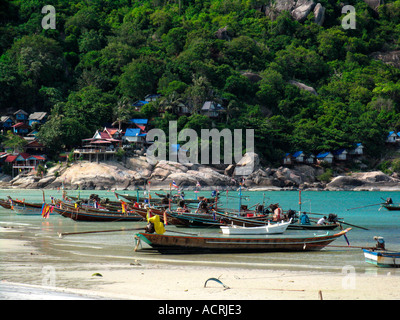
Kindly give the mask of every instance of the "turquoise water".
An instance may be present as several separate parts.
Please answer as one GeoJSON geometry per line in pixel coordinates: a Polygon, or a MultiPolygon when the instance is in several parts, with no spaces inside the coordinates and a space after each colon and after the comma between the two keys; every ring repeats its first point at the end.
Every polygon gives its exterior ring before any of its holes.
{"type": "MultiPolygon", "coordinates": [[[[211,266],[284,270],[298,270],[312,272],[340,272],[344,266],[352,266],[359,272],[383,273],[388,271],[366,264],[361,250],[353,249],[329,247],[319,252],[210,255],[163,255],[141,251],[133,252],[135,231],[73,235],[59,238],[57,232],[74,232],[128,228],[144,228],[145,222],[109,222],[105,223],[87,222],[77,222],[55,214],[45,220],[40,215],[34,216],[17,215],[11,211],[0,207],[0,227],[6,228],[11,226],[21,233],[1,232],[0,237],[4,239],[21,239],[27,241],[53,263],[64,264],[68,261],[89,262],[130,262],[137,260],[152,263],[187,264],[202,266],[211,266]]],[[[374,236],[384,236],[387,249],[400,250],[400,211],[388,211],[377,205],[384,199],[391,197],[394,202],[400,202],[400,192],[389,192],[367,191],[363,192],[331,191],[303,191],[301,196],[302,200],[302,210],[323,214],[335,213],[346,222],[370,229],[365,231],[354,227],[347,235],[351,246],[375,246],[374,236]],[[368,207],[350,210],[349,209],[364,206],[368,207]]],[[[299,209],[299,195],[298,191],[242,191],[242,203],[250,207],[258,203],[279,203],[283,209],[299,209]]],[[[7,195],[30,202],[42,202],[43,195],[41,190],[0,190],[0,198],[6,198],[7,195]]],[[[225,191],[220,191],[221,198],[219,203],[222,207],[237,209],[239,205],[238,192],[229,191],[227,200],[225,191]]],[[[115,200],[114,192],[85,190],[83,191],[68,191],[68,195],[86,197],[93,193],[115,200]]],[[[210,234],[219,231],[215,229],[185,229],[167,225],[167,229],[197,234],[210,234]]],[[[193,199],[196,195],[211,196],[211,191],[201,191],[197,194],[191,191],[185,191],[186,199],[193,199]]],[[[56,190],[45,190],[45,197],[48,202],[50,197],[61,198],[61,192],[56,190]]],[[[306,231],[286,230],[287,235],[322,233],[322,231],[306,231]]],[[[7,272],[11,272],[12,262],[7,262],[11,257],[3,256],[1,263],[6,265],[7,272]]],[[[331,245],[346,246],[345,240],[340,238],[331,245]]],[[[122,194],[136,195],[136,191],[118,191],[122,194]]],[[[391,269],[393,274],[399,274],[399,270],[391,269]]],[[[156,197],[152,191],[152,198],[156,197]]]]}

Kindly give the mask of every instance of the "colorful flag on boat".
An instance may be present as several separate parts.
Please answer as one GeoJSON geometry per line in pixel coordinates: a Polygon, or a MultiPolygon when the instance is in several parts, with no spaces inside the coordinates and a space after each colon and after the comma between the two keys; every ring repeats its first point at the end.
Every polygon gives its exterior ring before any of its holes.
{"type": "Polygon", "coordinates": [[[121,202],[122,213],[125,214],[126,214],[126,202],[122,201],[121,202]]]}
{"type": "Polygon", "coordinates": [[[41,213],[43,218],[47,219],[49,215],[52,210],[52,207],[51,206],[46,204],[47,203],[43,203],[42,208],[42,209],[41,213]]]}
{"type": "Polygon", "coordinates": [[[146,216],[148,222],[152,216],[151,214],[151,210],[149,207],[147,210],[147,215],[146,216]]]}
{"type": "Polygon", "coordinates": [[[163,216],[164,224],[167,225],[167,217],[166,210],[164,210],[163,216]]]}
{"type": "Polygon", "coordinates": [[[178,188],[178,186],[174,180],[173,181],[172,186],[176,188],[178,188]]]}

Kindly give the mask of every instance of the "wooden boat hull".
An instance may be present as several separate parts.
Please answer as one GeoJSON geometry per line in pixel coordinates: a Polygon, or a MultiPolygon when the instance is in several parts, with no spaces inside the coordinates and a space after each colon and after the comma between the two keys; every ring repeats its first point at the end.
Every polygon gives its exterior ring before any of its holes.
{"type": "MultiPolygon", "coordinates": [[[[31,203],[25,202],[21,200],[12,200],[13,204],[13,211],[18,215],[41,215],[42,212],[42,208],[43,204],[41,203],[31,203]]],[[[51,215],[55,213],[50,213],[51,215]]]]}
{"type": "Polygon", "coordinates": [[[333,230],[339,227],[341,225],[337,224],[333,224],[321,225],[316,224],[304,225],[296,223],[294,223],[288,226],[289,231],[290,230],[333,230]]]}
{"type": "Polygon", "coordinates": [[[214,237],[186,236],[166,235],[143,233],[138,233],[136,238],[144,241],[154,249],[161,253],[225,253],[250,253],[273,252],[298,251],[318,251],[347,232],[352,229],[349,228],[332,235],[328,235],[309,237],[275,237],[271,236],[255,237],[232,237],[228,236],[214,237]]]}
{"type": "Polygon", "coordinates": [[[265,226],[251,227],[243,227],[234,225],[232,226],[221,226],[220,228],[223,234],[228,235],[259,235],[276,234],[280,234],[285,232],[288,226],[291,222],[280,222],[282,223],[270,224],[266,224],[265,226]]]}
{"type": "Polygon", "coordinates": [[[11,209],[11,205],[9,201],[10,200],[6,200],[0,199],[0,206],[6,209],[11,209]]]}
{"type": "Polygon", "coordinates": [[[81,221],[104,222],[117,222],[122,221],[120,222],[133,221],[141,221],[144,219],[140,216],[135,214],[109,213],[105,212],[103,213],[83,211],[70,210],[57,208],[55,206],[54,211],[58,213],[64,217],[70,218],[76,221],[81,221]]]}
{"type": "Polygon", "coordinates": [[[173,213],[171,212],[167,214],[179,221],[179,225],[178,223],[177,226],[191,227],[198,228],[206,228],[219,227],[225,225],[227,224],[221,221],[216,216],[215,221],[213,216],[208,214],[203,215],[203,214],[180,213],[173,213]]]}
{"type": "Polygon", "coordinates": [[[400,252],[381,251],[379,250],[375,251],[373,250],[363,249],[365,260],[366,262],[374,265],[378,267],[390,267],[388,268],[400,267],[400,252]]]}
{"type": "Polygon", "coordinates": [[[382,204],[384,205],[380,205],[385,208],[389,211],[400,211],[400,205],[390,204],[382,204]]]}

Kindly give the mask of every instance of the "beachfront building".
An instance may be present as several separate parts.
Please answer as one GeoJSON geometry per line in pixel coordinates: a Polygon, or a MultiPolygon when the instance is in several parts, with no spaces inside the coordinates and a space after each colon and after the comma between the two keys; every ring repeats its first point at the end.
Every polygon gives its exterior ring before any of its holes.
{"type": "Polygon", "coordinates": [[[144,101],[149,102],[157,101],[161,96],[161,94],[148,94],[147,96],[146,94],[144,101]]]}
{"type": "Polygon", "coordinates": [[[0,121],[0,127],[3,132],[10,130],[13,124],[13,119],[9,116],[1,116],[0,121]]]}
{"type": "Polygon", "coordinates": [[[333,153],[334,157],[334,159],[339,161],[343,161],[347,160],[347,155],[348,153],[346,149],[342,148],[337,150],[336,149],[333,153]]]}
{"type": "Polygon", "coordinates": [[[364,151],[364,145],[363,147],[362,143],[357,143],[355,144],[353,149],[349,149],[348,152],[348,154],[354,156],[358,156],[363,155],[364,151]]]}
{"type": "Polygon", "coordinates": [[[122,140],[124,147],[134,146],[138,146],[142,147],[146,141],[146,133],[142,133],[140,128],[128,128],[125,132],[124,137],[123,135],[122,140]]]}
{"type": "Polygon", "coordinates": [[[201,114],[204,115],[205,115],[210,118],[217,118],[219,117],[221,113],[225,111],[223,107],[219,104],[213,101],[206,101],[203,105],[201,110],[201,114]]]}
{"type": "Polygon", "coordinates": [[[395,131],[390,131],[386,139],[386,142],[389,143],[396,143],[399,136],[398,135],[395,131]]]}
{"type": "Polygon", "coordinates": [[[20,174],[26,174],[32,172],[33,170],[37,170],[38,166],[46,161],[46,155],[33,155],[23,152],[25,153],[8,154],[5,160],[5,165],[11,167],[12,176],[14,177],[20,174]]]}
{"type": "Polygon", "coordinates": [[[35,112],[31,114],[30,113],[28,120],[30,126],[31,126],[35,123],[41,124],[41,125],[45,123],[47,121],[48,113],[46,112],[35,112]]]}
{"type": "Polygon", "coordinates": [[[16,123],[20,122],[27,123],[28,121],[29,114],[23,110],[22,109],[18,109],[13,115],[16,123]]]}
{"type": "Polygon", "coordinates": [[[97,130],[93,137],[82,140],[82,147],[74,150],[74,160],[86,160],[99,162],[101,160],[107,161],[108,160],[115,160],[115,154],[122,144],[121,139],[115,139],[112,133],[117,134],[111,128],[107,128],[103,131],[97,130]]]}
{"type": "Polygon", "coordinates": [[[334,156],[333,155],[331,152],[320,152],[316,157],[317,161],[320,163],[324,161],[325,162],[329,164],[331,164],[333,161],[334,156]]]}
{"type": "Polygon", "coordinates": [[[309,154],[305,156],[305,158],[304,162],[307,164],[311,165],[315,163],[315,155],[313,154],[309,154]]]}
{"type": "Polygon", "coordinates": [[[295,162],[299,163],[303,163],[304,161],[305,153],[304,155],[303,151],[298,151],[294,153],[293,153],[292,157],[295,162]]]}
{"type": "Polygon", "coordinates": [[[290,153],[286,153],[283,158],[283,164],[286,165],[291,165],[293,162],[293,158],[291,154],[290,153]]]}
{"type": "Polygon", "coordinates": [[[24,122],[19,122],[12,126],[12,127],[14,134],[15,134],[19,135],[23,137],[25,136],[31,131],[31,127],[29,125],[24,122]]]}

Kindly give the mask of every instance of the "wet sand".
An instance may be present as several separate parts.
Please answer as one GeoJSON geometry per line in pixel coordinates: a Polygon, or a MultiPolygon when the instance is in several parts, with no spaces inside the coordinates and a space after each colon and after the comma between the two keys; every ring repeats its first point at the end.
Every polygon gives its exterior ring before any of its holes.
{"type": "Polygon", "coordinates": [[[26,242],[13,239],[1,239],[1,270],[0,299],[26,300],[47,298],[56,300],[79,299],[182,300],[314,300],[322,298],[326,300],[395,300],[400,299],[400,278],[395,269],[366,274],[334,273],[302,272],[236,268],[170,264],[135,259],[131,257],[115,261],[77,259],[54,257],[45,257],[26,242]],[[12,251],[13,261],[4,261],[4,257],[10,256],[12,251]],[[205,286],[206,281],[211,278],[218,279],[222,284],[214,280],[209,280],[205,286]]]}
{"type": "MultiPolygon", "coordinates": [[[[186,260],[184,256],[166,257],[156,253],[134,253],[133,233],[127,232],[102,234],[69,236],[61,239],[57,236],[57,230],[74,231],[82,229],[114,229],[114,226],[76,224],[67,220],[55,219],[38,223],[35,218],[19,218],[8,222],[2,222],[0,229],[0,299],[29,300],[53,299],[57,300],[78,299],[175,300],[316,300],[400,300],[400,270],[371,267],[363,269],[343,269],[340,265],[329,271],[310,265],[298,270],[273,268],[255,263],[251,259],[262,258],[258,256],[243,256],[242,260],[250,259],[247,264],[234,260],[236,257],[223,257],[224,261],[212,260],[203,261],[204,256],[198,255],[186,260]],[[212,280],[206,281],[211,278],[217,279],[223,283],[212,280]]],[[[330,254],[321,252],[309,258],[326,259],[330,264],[330,254]]],[[[292,265],[299,256],[295,255],[290,257],[292,265]]],[[[300,259],[307,257],[304,252],[300,259]]],[[[356,253],[357,260],[361,253],[356,253]]],[[[345,258],[343,264],[349,263],[345,258]]],[[[304,260],[297,260],[301,264],[304,260]]]]}

